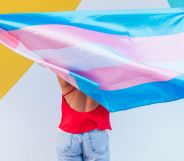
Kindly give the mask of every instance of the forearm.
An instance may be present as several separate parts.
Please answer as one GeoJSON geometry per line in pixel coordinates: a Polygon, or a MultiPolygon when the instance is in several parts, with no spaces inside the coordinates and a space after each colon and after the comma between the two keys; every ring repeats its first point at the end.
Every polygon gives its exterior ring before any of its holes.
{"type": "Polygon", "coordinates": [[[57,75],[56,75],[61,88],[62,88],[62,90],[66,88],[70,88],[72,85],[67,82],[63,79],[57,75]]]}

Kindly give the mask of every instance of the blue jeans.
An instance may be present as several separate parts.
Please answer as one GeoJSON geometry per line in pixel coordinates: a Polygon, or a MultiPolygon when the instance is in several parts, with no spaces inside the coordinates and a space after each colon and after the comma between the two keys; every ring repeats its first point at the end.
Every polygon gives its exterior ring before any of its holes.
{"type": "Polygon", "coordinates": [[[58,161],[109,161],[110,154],[109,147],[109,136],[106,130],[100,130],[96,129],[91,131],[79,134],[72,134],[59,129],[57,139],[57,145],[56,147],[57,151],[58,161]]]}

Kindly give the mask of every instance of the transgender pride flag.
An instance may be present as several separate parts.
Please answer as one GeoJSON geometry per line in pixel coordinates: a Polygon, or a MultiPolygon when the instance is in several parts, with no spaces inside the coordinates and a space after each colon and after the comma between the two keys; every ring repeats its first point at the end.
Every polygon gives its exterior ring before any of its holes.
{"type": "Polygon", "coordinates": [[[111,112],[119,111],[150,104],[176,100],[184,97],[184,9],[154,9],[152,10],[121,10],[99,11],[79,11],[61,12],[39,13],[5,14],[0,14],[0,42],[20,54],[32,60],[49,69],[101,104],[111,112]]]}

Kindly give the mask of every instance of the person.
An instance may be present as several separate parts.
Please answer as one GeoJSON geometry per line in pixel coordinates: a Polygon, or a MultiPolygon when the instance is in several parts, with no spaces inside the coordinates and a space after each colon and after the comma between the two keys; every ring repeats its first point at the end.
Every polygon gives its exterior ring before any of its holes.
{"type": "Polygon", "coordinates": [[[108,131],[112,130],[110,122],[110,115],[109,111],[105,109],[102,105],[99,104],[90,97],[86,95],[70,84],[57,75],[58,80],[61,87],[62,93],[61,117],[61,121],[58,126],[57,145],[56,145],[58,161],[110,161],[110,155],[109,136],[108,131]]]}

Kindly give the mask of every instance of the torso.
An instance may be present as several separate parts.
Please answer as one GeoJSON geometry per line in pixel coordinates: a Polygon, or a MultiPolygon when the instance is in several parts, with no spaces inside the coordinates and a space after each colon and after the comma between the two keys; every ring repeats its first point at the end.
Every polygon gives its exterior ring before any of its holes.
{"type": "Polygon", "coordinates": [[[58,78],[59,82],[62,90],[62,92],[66,101],[70,106],[70,107],[79,112],[88,112],[93,110],[99,106],[99,104],[90,97],[84,94],[76,88],[71,85],[59,77],[58,78]]]}
{"type": "Polygon", "coordinates": [[[103,130],[107,129],[111,130],[111,127],[109,114],[110,114],[108,110],[99,104],[90,97],[84,94],[77,89],[61,79],[59,79],[60,84],[62,89],[62,104],[61,106],[62,110],[62,114],[61,121],[59,125],[59,128],[65,131],[70,133],[77,134],[89,131],[97,128],[98,129],[103,130]]]}
{"type": "Polygon", "coordinates": [[[77,89],[74,90],[69,94],[65,96],[64,97],[66,101],[70,106],[70,107],[79,112],[88,112],[93,110],[99,106],[99,104],[95,101],[81,92],[77,89]]]}

